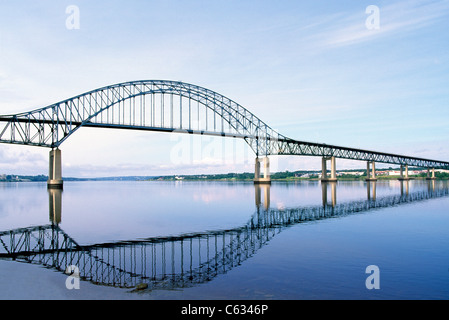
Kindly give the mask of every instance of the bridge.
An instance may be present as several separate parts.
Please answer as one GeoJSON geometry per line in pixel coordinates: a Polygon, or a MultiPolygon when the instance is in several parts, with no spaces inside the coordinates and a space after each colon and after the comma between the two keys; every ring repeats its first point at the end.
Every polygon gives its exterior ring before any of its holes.
{"type": "MultiPolygon", "coordinates": [[[[80,279],[98,285],[131,288],[143,283],[147,285],[145,290],[173,289],[190,287],[213,280],[217,276],[226,273],[242,264],[270,242],[280,232],[297,224],[361,214],[395,206],[400,206],[449,196],[448,184],[435,187],[435,181],[428,181],[428,188],[412,192],[403,192],[387,196],[349,201],[338,204],[328,204],[277,209],[259,205],[256,191],[256,209],[246,224],[229,229],[141,239],[82,245],[70,236],[59,226],[60,218],[52,219],[59,214],[53,212],[50,206],[50,216],[51,224],[0,231],[0,259],[9,260],[40,265],[64,273],[71,266],[77,266],[80,279]]],[[[53,205],[54,197],[63,191],[49,188],[50,201],[53,205]]],[[[260,188],[270,189],[269,185],[257,185],[255,189],[260,188]]]]}
{"type": "Polygon", "coordinates": [[[0,116],[0,143],[18,144],[51,148],[49,159],[49,173],[48,188],[63,188],[60,145],[81,127],[102,128],[113,128],[229,137],[244,139],[256,155],[254,183],[270,183],[269,155],[294,155],[322,157],[322,181],[336,181],[336,158],[367,161],[367,180],[375,180],[375,162],[400,165],[401,179],[408,180],[408,166],[428,168],[428,179],[435,179],[435,169],[449,169],[449,162],[346,147],[301,141],[289,138],[277,132],[247,109],[236,102],[214,91],[195,85],[178,81],[156,80],[144,80],[120,83],[96,89],[36,110],[16,114],[0,116]],[[329,159],[331,161],[330,178],[326,166],[329,159]],[[261,173],[261,162],[264,168],[261,173]]]}

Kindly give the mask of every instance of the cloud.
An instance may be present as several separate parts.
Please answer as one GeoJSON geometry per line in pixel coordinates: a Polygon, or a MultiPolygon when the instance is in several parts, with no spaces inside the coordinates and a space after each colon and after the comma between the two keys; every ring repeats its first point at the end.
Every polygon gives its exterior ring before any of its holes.
{"type": "Polygon", "coordinates": [[[0,162],[1,174],[20,174],[24,175],[47,174],[48,170],[48,149],[27,149],[27,146],[9,146],[1,143],[0,148],[0,162]]]}
{"type": "Polygon", "coordinates": [[[312,27],[322,27],[324,31],[313,34],[309,39],[315,41],[315,43],[325,47],[335,47],[351,45],[388,36],[407,33],[428,26],[449,14],[449,1],[441,1],[431,2],[418,0],[416,1],[407,1],[399,2],[383,6],[378,6],[379,10],[379,29],[367,29],[366,22],[371,14],[365,12],[364,7],[358,12],[348,16],[343,14],[335,15],[331,17],[325,17],[326,24],[318,24],[312,27]]]}

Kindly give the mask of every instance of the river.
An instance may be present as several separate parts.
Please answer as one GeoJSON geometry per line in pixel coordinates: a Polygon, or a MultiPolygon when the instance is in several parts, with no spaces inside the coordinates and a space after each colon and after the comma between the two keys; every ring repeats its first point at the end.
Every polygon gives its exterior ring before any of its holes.
{"type": "Polygon", "coordinates": [[[317,181],[285,182],[272,182],[271,186],[254,186],[253,182],[197,181],[166,182],[162,181],[113,181],[65,182],[63,191],[47,190],[46,183],[25,182],[0,184],[0,299],[141,299],[146,300],[209,299],[277,300],[322,299],[449,299],[449,185],[447,181],[413,180],[406,182],[380,180],[376,182],[352,181],[324,184],[317,181]],[[69,265],[73,274],[65,273],[69,265]]]}

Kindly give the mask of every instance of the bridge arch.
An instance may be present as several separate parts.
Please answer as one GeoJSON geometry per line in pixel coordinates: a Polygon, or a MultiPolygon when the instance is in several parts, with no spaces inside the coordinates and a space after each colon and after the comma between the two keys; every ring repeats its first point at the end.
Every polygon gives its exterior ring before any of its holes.
{"type": "Polygon", "coordinates": [[[96,89],[42,108],[28,112],[0,117],[0,121],[7,123],[0,128],[0,141],[5,142],[55,148],[59,147],[68,137],[82,127],[107,127],[172,132],[184,132],[194,134],[208,134],[243,138],[250,146],[257,155],[268,155],[267,141],[281,137],[264,122],[247,109],[234,101],[214,91],[199,86],[177,81],[157,80],[143,80],[120,83],[96,89]]]}

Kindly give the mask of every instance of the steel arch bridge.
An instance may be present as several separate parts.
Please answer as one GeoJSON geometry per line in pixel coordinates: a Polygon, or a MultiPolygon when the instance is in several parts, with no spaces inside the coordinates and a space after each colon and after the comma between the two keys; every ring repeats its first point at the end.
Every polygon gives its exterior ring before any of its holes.
{"type": "MultiPolygon", "coordinates": [[[[449,162],[324,144],[301,141],[289,138],[277,132],[247,109],[236,102],[214,91],[195,85],[178,81],[158,80],[142,80],[121,83],[102,87],[33,111],[0,116],[0,143],[18,144],[45,147],[56,149],[72,134],[82,127],[115,128],[231,137],[244,139],[256,154],[256,165],[259,156],[266,157],[270,155],[294,155],[319,156],[325,158],[340,158],[429,168],[449,168],[449,162]]],[[[260,174],[256,166],[256,175],[260,174]]]]}

